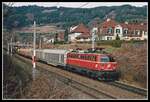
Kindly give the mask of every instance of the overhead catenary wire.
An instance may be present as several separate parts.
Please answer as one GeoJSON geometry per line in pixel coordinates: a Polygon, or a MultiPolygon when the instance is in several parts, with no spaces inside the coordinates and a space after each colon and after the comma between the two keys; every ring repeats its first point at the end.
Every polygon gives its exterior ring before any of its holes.
{"type": "Polygon", "coordinates": [[[86,3],[78,7],[79,8],[81,8],[89,4],[89,2],[86,3]]]}
{"type": "MultiPolygon", "coordinates": [[[[78,7],[75,8],[81,8],[88,5],[90,2],[87,2],[83,4],[78,7]]],[[[62,2],[58,2],[55,4],[57,8],[60,8],[61,5],[59,4],[62,2]]]]}

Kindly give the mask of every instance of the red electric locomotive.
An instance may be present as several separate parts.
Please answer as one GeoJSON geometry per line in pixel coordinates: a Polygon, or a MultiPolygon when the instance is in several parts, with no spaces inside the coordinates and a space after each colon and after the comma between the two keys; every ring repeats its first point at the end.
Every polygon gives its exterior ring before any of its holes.
{"type": "Polygon", "coordinates": [[[116,71],[117,66],[117,62],[115,62],[115,60],[108,54],[103,54],[87,53],[72,53],[72,52],[67,54],[67,61],[66,59],[67,66],[73,70],[74,70],[80,73],[85,74],[91,77],[95,78],[99,80],[116,80],[118,79],[118,75],[116,71]]]}

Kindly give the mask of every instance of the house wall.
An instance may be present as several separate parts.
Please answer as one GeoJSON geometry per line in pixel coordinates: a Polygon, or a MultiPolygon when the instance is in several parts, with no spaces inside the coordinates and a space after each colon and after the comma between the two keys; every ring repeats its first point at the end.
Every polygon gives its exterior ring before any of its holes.
{"type": "Polygon", "coordinates": [[[68,35],[68,40],[72,42],[72,41],[77,40],[75,38],[80,35],[82,34],[80,33],[73,33],[68,35]]]}
{"type": "Polygon", "coordinates": [[[115,25],[114,34],[115,39],[118,33],[118,35],[122,41],[123,37],[122,39],[123,35],[123,28],[119,25],[117,25],[116,27],[115,25]],[[120,32],[116,32],[117,29],[121,31],[120,32]]]}
{"type": "Polygon", "coordinates": [[[47,43],[54,43],[54,38],[52,38],[48,40],[47,43]]]}
{"type": "Polygon", "coordinates": [[[102,36],[101,35],[100,40],[115,40],[115,36],[102,36]]]}
{"type": "Polygon", "coordinates": [[[82,39],[78,39],[77,41],[82,42],[87,41],[87,42],[92,40],[89,38],[85,39],[81,38],[82,39]]]}
{"type": "Polygon", "coordinates": [[[148,39],[147,32],[143,31],[142,32],[142,36],[139,38],[142,40],[148,39]]]}
{"type": "Polygon", "coordinates": [[[148,32],[142,31],[142,36],[140,36],[140,30],[135,30],[134,31],[135,34],[135,31],[139,31],[138,32],[137,36],[130,37],[128,36],[123,36],[123,28],[119,25],[115,27],[114,30],[114,35],[113,36],[101,35],[100,36],[100,40],[109,40],[107,39],[111,40],[115,40],[117,35],[118,34],[118,35],[120,38],[120,40],[132,40],[130,39],[139,40],[143,40],[148,38],[147,33],[148,32]],[[120,33],[115,32],[117,31],[115,30],[118,29],[120,30],[120,33]]]}

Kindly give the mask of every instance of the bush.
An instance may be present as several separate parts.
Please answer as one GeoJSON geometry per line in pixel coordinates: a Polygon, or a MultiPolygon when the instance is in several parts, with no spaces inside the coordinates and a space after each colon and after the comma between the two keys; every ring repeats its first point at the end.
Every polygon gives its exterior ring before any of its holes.
{"type": "Polygon", "coordinates": [[[113,47],[121,47],[122,41],[120,40],[114,40],[112,44],[113,47]]]}
{"type": "Polygon", "coordinates": [[[113,47],[121,47],[121,44],[124,42],[120,40],[107,40],[105,41],[101,41],[97,42],[97,44],[98,46],[103,45],[111,45],[113,47]]]}
{"type": "Polygon", "coordinates": [[[118,35],[117,33],[116,40],[120,40],[120,37],[118,35]]]}
{"type": "Polygon", "coordinates": [[[147,66],[147,46],[146,48],[147,44],[145,43],[146,44],[142,44],[139,46],[137,48],[135,44],[128,43],[124,43],[122,47],[121,45],[121,49],[117,50],[113,52],[112,53],[112,54],[115,58],[118,64],[118,69],[117,69],[120,73],[121,76],[120,77],[121,80],[125,80],[129,82],[130,83],[134,82],[135,83],[141,86],[142,87],[146,88],[147,82],[147,69],[148,71],[147,66]]]}
{"type": "Polygon", "coordinates": [[[142,67],[144,68],[139,68],[137,72],[136,70],[134,74],[133,73],[133,78],[134,80],[142,83],[146,81],[144,80],[147,80],[147,73],[146,75],[147,71],[146,68],[142,67]]]}
{"type": "Polygon", "coordinates": [[[98,41],[97,44],[98,46],[103,45],[112,45],[113,40],[100,40],[102,41],[98,41]]]}

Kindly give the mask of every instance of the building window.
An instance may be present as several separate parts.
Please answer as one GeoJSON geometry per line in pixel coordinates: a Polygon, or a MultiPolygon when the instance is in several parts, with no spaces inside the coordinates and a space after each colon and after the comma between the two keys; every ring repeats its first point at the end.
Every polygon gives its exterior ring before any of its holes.
{"type": "Polygon", "coordinates": [[[120,29],[116,29],[116,33],[120,33],[120,29]]]}
{"type": "Polygon", "coordinates": [[[138,30],[136,30],[135,33],[135,35],[140,35],[140,31],[138,30]]]}
{"type": "Polygon", "coordinates": [[[108,32],[108,34],[113,33],[113,29],[112,28],[108,28],[107,34],[108,32]]]}
{"type": "Polygon", "coordinates": [[[147,32],[144,32],[144,35],[147,35],[147,32]]]}
{"type": "Polygon", "coordinates": [[[107,37],[107,40],[112,40],[112,37],[107,37]]]}
{"type": "Polygon", "coordinates": [[[128,34],[128,29],[124,29],[123,34],[128,34]]]}

